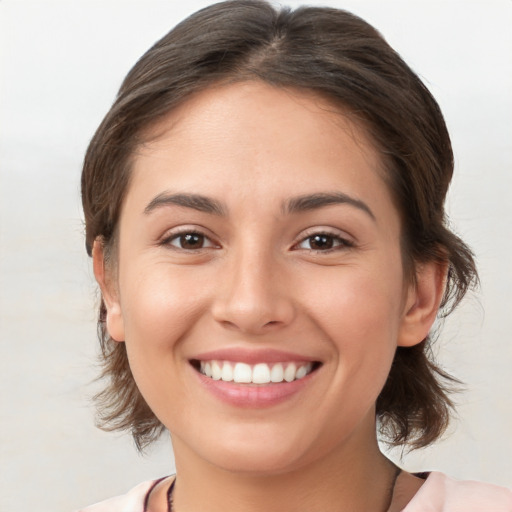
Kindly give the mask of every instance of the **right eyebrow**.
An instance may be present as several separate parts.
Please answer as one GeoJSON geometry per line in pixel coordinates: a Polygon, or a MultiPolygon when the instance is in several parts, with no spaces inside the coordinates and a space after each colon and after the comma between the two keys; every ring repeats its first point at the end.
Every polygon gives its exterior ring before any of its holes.
{"type": "Polygon", "coordinates": [[[328,206],[336,204],[347,204],[364,212],[374,221],[376,221],[376,217],[368,205],[361,200],[350,196],[341,192],[320,192],[316,193],[295,197],[287,201],[283,207],[283,211],[287,213],[295,213],[322,208],[328,206]]]}
{"type": "Polygon", "coordinates": [[[203,212],[220,216],[226,216],[226,211],[223,205],[218,201],[209,197],[197,194],[181,193],[171,194],[173,193],[164,192],[153,198],[144,210],[144,214],[149,214],[159,208],[171,205],[175,205],[193,209],[203,212]]]}

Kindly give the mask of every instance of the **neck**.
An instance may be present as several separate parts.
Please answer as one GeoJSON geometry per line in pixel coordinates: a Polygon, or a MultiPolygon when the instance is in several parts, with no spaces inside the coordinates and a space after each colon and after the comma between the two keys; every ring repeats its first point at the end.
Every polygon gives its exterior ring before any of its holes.
{"type": "Polygon", "coordinates": [[[357,439],[336,447],[324,456],[291,470],[266,474],[255,474],[251,472],[230,471],[204,461],[178,439],[172,438],[176,459],[177,477],[174,493],[174,512],[190,512],[200,510],[206,512],[223,512],[227,510],[236,510],[240,512],[254,512],[264,510],[268,512],[294,512],[306,510],[328,512],[340,512],[346,510],[353,512],[373,510],[385,512],[389,505],[396,472],[396,468],[379,450],[373,428],[372,443],[368,444],[368,436],[365,443],[357,439]]]}

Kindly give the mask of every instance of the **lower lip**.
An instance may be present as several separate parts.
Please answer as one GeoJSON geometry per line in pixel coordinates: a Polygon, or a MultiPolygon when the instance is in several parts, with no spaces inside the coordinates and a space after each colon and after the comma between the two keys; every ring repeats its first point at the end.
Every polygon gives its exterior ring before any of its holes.
{"type": "Polygon", "coordinates": [[[267,385],[241,384],[219,380],[214,380],[194,370],[201,383],[210,392],[220,400],[233,406],[245,408],[261,408],[273,406],[282,403],[291,398],[302,390],[310,383],[318,369],[302,378],[291,382],[273,383],[267,385]]]}

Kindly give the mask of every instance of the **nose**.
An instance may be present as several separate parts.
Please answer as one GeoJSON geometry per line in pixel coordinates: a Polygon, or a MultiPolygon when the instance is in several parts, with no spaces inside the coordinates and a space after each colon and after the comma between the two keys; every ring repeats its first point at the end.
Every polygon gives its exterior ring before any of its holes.
{"type": "Polygon", "coordinates": [[[213,318],[225,327],[248,334],[258,335],[263,334],[285,327],[293,321],[295,314],[295,310],[288,281],[282,268],[271,254],[266,254],[262,251],[244,255],[238,254],[230,261],[226,261],[223,271],[218,277],[219,286],[212,309],[213,318]]]}

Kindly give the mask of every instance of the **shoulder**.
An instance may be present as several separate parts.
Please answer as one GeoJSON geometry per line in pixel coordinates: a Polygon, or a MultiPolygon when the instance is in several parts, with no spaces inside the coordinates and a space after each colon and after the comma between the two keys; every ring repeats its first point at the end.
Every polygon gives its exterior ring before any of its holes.
{"type": "Polygon", "coordinates": [[[512,490],[491,484],[473,481],[462,481],[451,478],[439,472],[432,472],[414,497],[402,511],[405,512],[512,512],[512,490]]]}
{"type": "Polygon", "coordinates": [[[145,502],[148,495],[153,488],[159,481],[159,480],[143,482],[132,489],[126,494],[114,497],[109,499],[82,509],[76,512],[144,512],[145,502]]]}

